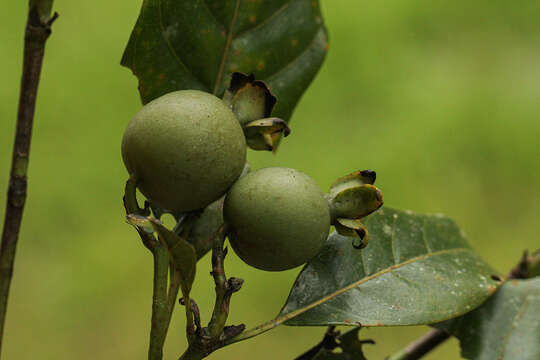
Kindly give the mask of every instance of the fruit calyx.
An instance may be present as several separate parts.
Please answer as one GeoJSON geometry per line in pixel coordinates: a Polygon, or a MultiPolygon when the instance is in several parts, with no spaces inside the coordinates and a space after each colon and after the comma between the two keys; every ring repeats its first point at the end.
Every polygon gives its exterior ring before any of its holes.
{"type": "Polygon", "coordinates": [[[223,100],[231,109],[236,116],[244,131],[247,145],[254,150],[263,150],[274,151],[283,133],[284,138],[290,134],[290,130],[286,122],[282,119],[275,117],[271,117],[272,110],[277,101],[276,97],[272,94],[267,84],[260,80],[256,80],[253,74],[248,75],[236,72],[232,74],[230,87],[225,92],[223,100]]]}
{"type": "Polygon", "coordinates": [[[368,242],[368,232],[366,227],[362,224],[361,219],[380,208],[383,204],[383,198],[381,190],[374,186],[376,178],[376,173],[371,170],[363,170],[354,172],[346,176],[337,179],[331,187],[327,197],[329,204],[331,216],[331,222],[335,227],[337,232],[341,235],[355,238],[353,241],[353,246],[360,249],[366,246],[368,242]]]}

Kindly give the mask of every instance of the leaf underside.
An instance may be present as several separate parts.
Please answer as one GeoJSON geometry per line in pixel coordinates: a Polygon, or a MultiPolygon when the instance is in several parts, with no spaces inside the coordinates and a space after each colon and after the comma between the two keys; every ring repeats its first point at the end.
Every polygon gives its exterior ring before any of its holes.
{"type": "Polygon", "coordinates": [[[369,245],[361,251],[352,247],[350,238],[333,233],[319,255],[307,264],[298,276],[284,307],[276,319],[288,325],[342,325],[387,326],[428,324],[442,321],[467,313],[482,304],[498,287],[499,283],[490,277],[496,272],[480,258],[471,248],[463,234],[452,220],[441,215],[426,215],[384,208],[364,219],[370,235],[369,245]]]}
{"type": "Polygon", "coordinates": [[[139,90],[143,104],[170,91],[185,89],[198,89],[221,96],[230,80],[230,74],[237,71],[255,75],[257,79],[265,81],[279,100],[272,115],[288,121],[297,102],[316,74],[324,59],[327,47],[327,36],[320,10],[319,1],[305,0],[278,0],[272,1],[250,0],[144,0],[140,14],[123,56],[121,63],[132,70],[139,80],[139,90]]]}
{"type": "Polygon", "coordinates": [[[479,308],[464,316],[435,326],[448,331],[459,339],[463,358],[477,360],[506,359],[535,360],[540,359],[540,277],[526,280],[512,280],[505,283],[495,295],[479,308]]]}

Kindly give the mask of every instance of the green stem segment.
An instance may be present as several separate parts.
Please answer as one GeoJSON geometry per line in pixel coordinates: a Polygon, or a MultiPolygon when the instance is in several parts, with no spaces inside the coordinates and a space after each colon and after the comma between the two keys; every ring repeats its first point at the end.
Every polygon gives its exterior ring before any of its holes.
{"type": "Polygon", "coordinates": [[[31,0],[27,19],[24,43],[23,69],[20,92],[17,122],[6,208],[2,236],[0,252],[0,353],[2,348],[2,341],[6,316],[9,291],[13,272],[16,248],[27,192],[27,172],[36,99],[46,42],[51,32],[51,26],[58,15],[50,16],[53,0],[31,0]]]}
{"type": "Polygon", "coordinates": [[[414,360],[422,358],[425,355],[442,343],[447,340],[450,336],[449,334],[441,330],[438,329],[434,329],[429,332],[419,339],[410,344],[404,349],[393,355],[386,360],[414,360]]]}
{"type": "Polygon", "coordinates": [[[151,323],[150,340],[148,356],[148,360],[161,360],[163,356],[163,347],[167,333],[171,315],[168,299],[167,289],[169,262],[169,256],[166,250],[162,246],[157,246],[153,249],[154,271],[153,298],[152,305],[152,316],[151,323]]]}

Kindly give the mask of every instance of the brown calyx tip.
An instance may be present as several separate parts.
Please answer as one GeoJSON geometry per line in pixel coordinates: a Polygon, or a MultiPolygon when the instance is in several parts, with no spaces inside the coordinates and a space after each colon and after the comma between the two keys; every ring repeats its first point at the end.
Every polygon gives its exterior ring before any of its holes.
{"type": "Polygon", "coordinates": [[[362,176],[370,179],[372,184],[374,184],[376,179],[376,172],[372,170],[368,169],[366,170],[364,170],[360,171],[360,175],[362,175],[362,176]]]}

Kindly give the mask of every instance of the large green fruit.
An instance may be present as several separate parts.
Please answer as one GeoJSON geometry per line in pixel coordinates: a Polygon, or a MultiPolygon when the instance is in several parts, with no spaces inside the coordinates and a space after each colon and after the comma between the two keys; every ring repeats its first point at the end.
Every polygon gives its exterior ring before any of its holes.
{"type": "Polygon", "coordinates": [[[224,207],[224,216],[229,228],[229,240],[237,255],[249,265],[266,271],[279,271],[294,268],[308,261],[318,253],[326,241],[330,226],[330,216],[328,203],[320,188],[313,179],[294,169],[276,167],[278,168],[264,168],[248,174],[237,181],[226,196],[224,207]]]}
{"type": "Polygon", "coordinates": [[[122,144],[122,154],[125,166],[130,174],[136,176],[138,189],[150,200],[159,207],[172,211],[181,212],[203,208],[222,196],[241,174],[246,158],[246,144],[244,135],[240,125],[232,111],[218,98],[208,93],[194,90],[185,90],[170,93],[156,99],[145,105],[131,120],[124,134],[122,144]]]}

